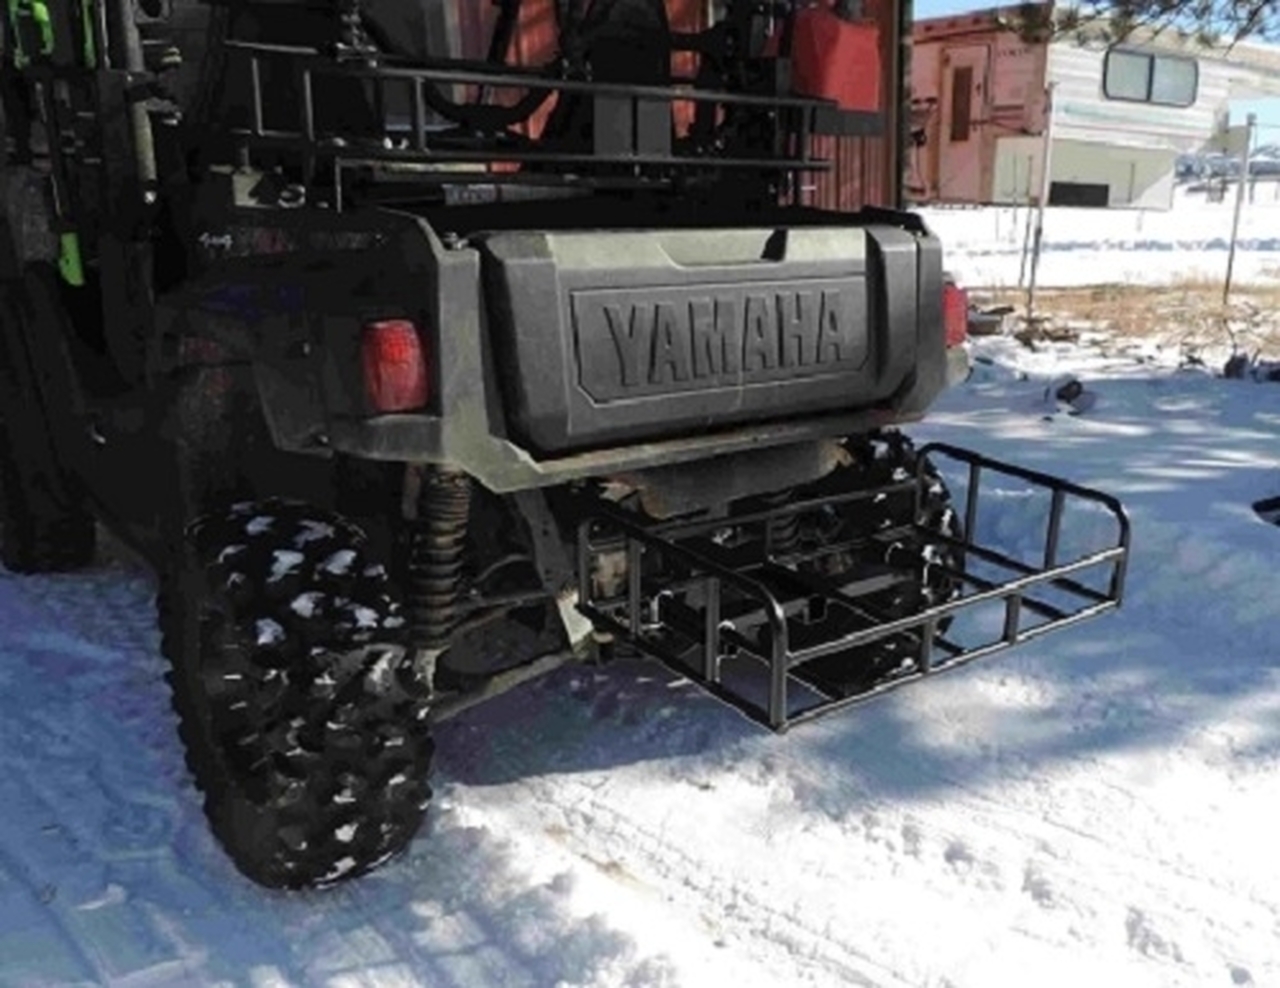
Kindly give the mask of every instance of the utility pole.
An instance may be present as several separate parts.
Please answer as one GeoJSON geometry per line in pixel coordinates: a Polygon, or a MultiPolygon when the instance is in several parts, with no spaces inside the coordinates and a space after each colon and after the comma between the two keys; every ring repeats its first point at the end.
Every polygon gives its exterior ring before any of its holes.
{"type": "Polygon", "coordinates": [[[1244,189],[1249,176],[1254,131],[1256,126],[1256,115],[1250,112],[1246,118],[1245,138],[1241,156],[1232,227],[1223,295],[1223,306],[1229,305],[1239,227],[1244,197],[1244,189]]]}
{"type": "Polygon", "coordinates": [[[1036,205],[1034,226],[1033,230],[1027,296],[1027,310],[1026,319],[1029,330],[1034,318],[1034,309],[1038,267],[1043,236],[1044,216],[1051,189],[1051,172],[1054,125],[1054,98],[1056,83],[1050,82],[1045,89],[1046,109],[1046,119],[1042,157],[1042,170],[1039,196],[1036,205]]]}

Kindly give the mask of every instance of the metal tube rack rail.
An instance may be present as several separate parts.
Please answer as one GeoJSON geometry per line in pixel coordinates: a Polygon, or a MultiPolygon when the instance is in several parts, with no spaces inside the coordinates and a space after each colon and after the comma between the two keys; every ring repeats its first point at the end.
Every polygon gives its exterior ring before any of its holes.
{"type": "MultiPolygon", "coordinates": [[[[676,79],[669,85],[614,83],[565,78],[550,72],[450,59],[411,63],[382,53],[370,59],[342,58],[306,47],[227,40],[225,50],[247,72],[249,96],[247,125],[228,127],[225,133],[244,151],[294,151],[307,160],[309,168],[333,167],[337,170],[380,163],[437,167],[441,171],[464,164],[544,165],[587,169],[621,165],[661,173],[667,182],[674,176],[728,169],[786,173],[830,171],[833,162],[810,153],[817,114],[836,105],[822,99],[701,88],[690,80],[676,79]],[[557,94],[618,101],[637,119],[642,104],[710,104],[723,109],[757,110],[789,118],[789,127],[779,121],[772,153],[740,154],[646,148],[637,137],[625,151],[603,151],[598,147],[569,152],[511,131],[557,94]],[[403,140],[387,141],[385,133],[364,140],[350,133],[327,132],[318,124],[317,82],[339,79],[369,87],[370,105],[382,109],[398,87],[408,109],[403,140]],[[270,126],[263,68],[267,63],[285,67],[297,97],[296,118],[289,129],[270,126]],[[525,91],[526,95],[511,105],[454,102],[442,91],[453,85],[525,91]],[[432,131],[431,114],[477,133],[482,138],[466,144],[432,131]]],[[[505,172],[493,172],[492,181],[504,182],[505,172]]],[[[591,185],[593,176],[582,175],[580,184],[591,185]]]]}
{"type": "Polygon", "coordinates": [[[1129,520],[1118,500],[1106,494],[944,443],[922,448],[916,476],[886,486],[809,499],[765,511],[693,521],[652,522],[613,504],[597,501],[586,507],[578,532],[579,608],[601,628],[652,656],[759,723],[778,731],[877,697],[917,679],[947,671],[1118,608],[1122,602],[1131,535],[1129,520]],[[878,542],[892,565],[860,576],[834,578],[802,570],[805,562],[836,550],[825,546],[801,556],[775,556],[767,538],[759,539],[751,559],[717,544],[716,534],[736,525],[761,525],[766,532],[779,520],[829,505],[851,504],[914,488],[917,517],[912,525],[889,527],[858,540],[864,546],[878,542]],[[977,541],[975,528],[984,478],[998,474],[1050,495],[1039,566],[977,541]],[[866,599],[890,585],[920,578],[921,557],[900,549],[904,534],[913,534],[919,543],[947,547],[962,566],[924,562],[952,580],[958,590],[953,598],[903,616],[880,614],[866,599]],[[804,665],[895,638],[912,646],[914,661],[850,692],[832,690],[803,678],[804,665]],[[967,468],[968,490],[963,502],[965,525],[958,539],[921,524],[924,492],[933,481],[924,471],[929,460],[952,460],[967,468]],[[1062,562],[1064,515],[1072,504],[1089,504],[1110,516],[1116,528],[1113,543],[1062,562]],[[991,640],[967,647],[947,637],[952,618],[985,605],[1003,606],[1000,632],[991,640]],[[592,571],[598,552],[620,550],[627,552],[629,577],[625,595],[604,600],[595,597],[592,571]],[[725,675],[725,663],[734,658],[750,658],[766,675],[764,702],[725,675]],[[649,554],[680,568],[678,580],[646,579],[642,567],[649,554]],[[1082,583],[1080,575],[1091,570],[1106,571],[1105,590],[1082,583]],[[977,573],[978,562],[1000,571],[998,579],[977,573]],[[797,692],[817,699],[796,709],[797,692]],[[1065,600],[1044,600],[1049,589],[1065,600]]]}

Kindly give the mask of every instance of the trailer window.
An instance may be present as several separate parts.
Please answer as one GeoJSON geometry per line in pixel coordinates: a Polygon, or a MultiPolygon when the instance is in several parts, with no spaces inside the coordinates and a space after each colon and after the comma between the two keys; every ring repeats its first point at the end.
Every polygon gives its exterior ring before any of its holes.
{"type": "Polygon", "coordinates": [[[1105,91],[1108,98],[1126,100],[1147,101],[1150,78],[1151,58],[1147,55],[1113,50],[1106,56],[1105,75],[1105,91]]]}
{"type": "Polygon", "coordinates": [[[1113,49],[1106,54],[1103,85],[1105,96],[1110,99],[1180,107],[1187,107],[1195,102],[1198,85],[1198,66],[1196,60],[1186,57],[1113,49]]]}
{"type": "Polygon", "coordinates": [[[1198,65],[1193,59],[1158,57],[1154,59],[1151,101],[1155,103],[1182,107],[1189,106],[1195,102],[1198,82],[1198,65]]]}

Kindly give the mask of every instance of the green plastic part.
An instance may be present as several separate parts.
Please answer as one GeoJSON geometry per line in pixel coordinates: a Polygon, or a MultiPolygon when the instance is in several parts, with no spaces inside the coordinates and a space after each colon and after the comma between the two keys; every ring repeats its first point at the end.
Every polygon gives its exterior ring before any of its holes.
{"type": "Polygon", "coordinates": [[[60,245],[59,269],[62,277],[66,283],[74,287],[81,287],[85,284],[82,259],[78,235],[74,232],[61,234],[60,245]]]}
{"type": "Polygon", "coordinates": [[[21,20],[29,18],[38,28],[40,35],[40,54],[48,55],[53,51],[54,43],[52,22],[46,0],[8,0],[8,12],[13,31],[14,50],[12,54],[13,65],[20,70],[30,63],[30,54],[22,48],[21,20]]]}
{"type": "Polygon", "coordinates": [[[52,53],[54,46],[53,30],[52,23],[48,7],[44,0],[30,0],[31,16],[39,27],[41,38],[41,54],[48,55],[52,53]]]}
{"type": "Polygon", "coordinates": [[[80,0],[83,40],[83,52],[85,67],[89,69],[95,69],[97,65],[94,29],[94,11],[93,0],[80,0]]]}

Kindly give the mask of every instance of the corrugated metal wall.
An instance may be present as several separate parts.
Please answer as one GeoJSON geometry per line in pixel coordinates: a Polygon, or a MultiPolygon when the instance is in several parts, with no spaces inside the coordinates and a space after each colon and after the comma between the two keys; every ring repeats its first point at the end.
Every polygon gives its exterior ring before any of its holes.
{"type": "MultiPolygon", "coordinates": [[[[804,202],[827,209],[854,210],[865,204],[892,205],[896,189],[899,81],[895,76],[897,63],[891,52],[897,33],[898,0],[867,0],[866,13],[877,21],[882,37],[881,91],[887,104],[884,136],[872,138],[818,138],[816,152],[834,163],[833,172],[806,178],[804,202]]],[[[524,0],[519,29],[507,57],[511,63],[529,66],[544,65],[556,54],[555,0],[524,0]]],[[[459,53],[464,58],[482,58],[486,55],[496,15],[494,5],[477,0],[454,0],[461,37],[459,53]]],[[[706,0],[665,0],[673,30],[685,32],[698,31],[706,25],[706,0]]],[[[679,56],[675,68],[680,75],[692,75],[696,64],[692,55],[679,56]]],[[[530,130],[536,135],[550,110],[549,104],[533,117],[530,130]]],[[[678,126],[686,120],[689,108],[676,106],[678,126]]],[[[495,99],[516,99],[517,93],[495,94],[495,99]]]]}

